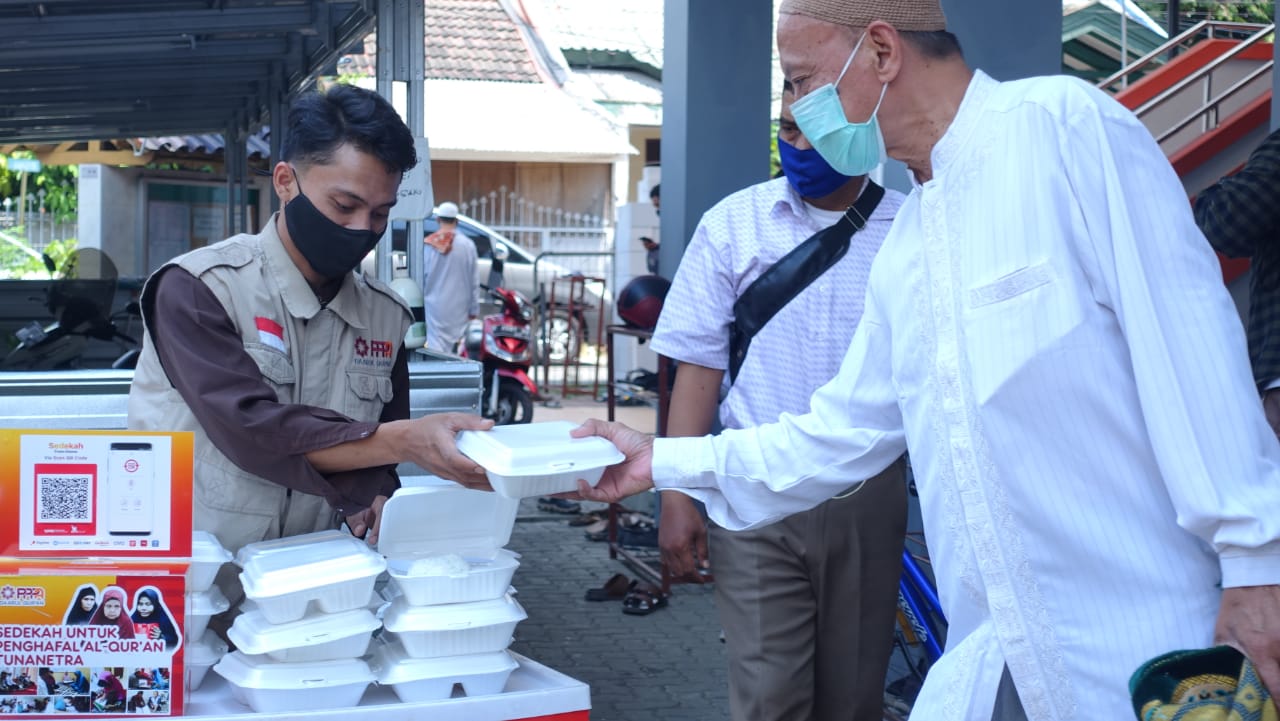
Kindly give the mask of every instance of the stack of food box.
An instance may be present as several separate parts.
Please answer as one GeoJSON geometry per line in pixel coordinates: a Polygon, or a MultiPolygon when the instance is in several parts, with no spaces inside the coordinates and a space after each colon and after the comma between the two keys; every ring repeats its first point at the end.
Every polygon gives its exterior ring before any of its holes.
{"type": "Polygon", "coordinates": [[[188,693],[199,687],[210,668],[220,660],[227,650],[227,645],[207,628],[211,617],[228,609],[230,603],[214,584],[219,569],[232,558],[213,535],[206,532],[196,531],[193,535],[191,562],[186,575],[186,607],[185,682],[188,693]]]}
{"type": "Polygon", "coordinates": [[[516,626],[527,617],[510,584],[520,561],[518,555],[504,548],[509,542],[520,498],[570,490],[582,476],[595,483],[606,465],[622,460],[616,449],[604,439],[570,439],[568,423],[548,423],[459,434],[459,449],[482,465],[497,493],[477,491],[431,477],[409,478],[383,507],[377,549],[343,531],[329,531],[252,544],[235,555],[247,602],[227,634],[238,650],[224,656],[212,668],[232,685],[234,696],[258,713],[355,707],[371,681],[390,687],[403,702],[418,703],[446,699],[459,694],[476,696],[500,693],[518,664],[508,651],[516,626]],[[375,590],[385,570],[390,580],[383,592],[375,590]]]}

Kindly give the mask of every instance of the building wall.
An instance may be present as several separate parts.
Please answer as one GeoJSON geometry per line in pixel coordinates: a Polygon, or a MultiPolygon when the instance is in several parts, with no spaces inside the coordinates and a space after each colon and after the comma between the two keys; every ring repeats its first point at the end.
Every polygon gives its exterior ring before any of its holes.
{"type": "Polygon", "coordinates": [[[647,149],[648,141],[659,141],[661,137],[661,126],[631,126],[629,134],[629,143],[639,151],[639,155],[633,156],[630,161],[628,183],[624,193],[620,194],[626,203],[648,201],[647,194],[643,197],[637,195],[637,189],[643,177],[645,167],[660,164],[660,158],[653,158],[647,157],[647,149]]]}

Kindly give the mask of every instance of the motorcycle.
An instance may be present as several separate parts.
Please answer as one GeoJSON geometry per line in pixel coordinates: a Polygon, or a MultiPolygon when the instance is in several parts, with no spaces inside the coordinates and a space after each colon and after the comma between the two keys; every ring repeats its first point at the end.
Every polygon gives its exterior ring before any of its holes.
{"type": "Polygon", "coordinates": [[[498,312],[470,322],[459,344],[458,355],[482,362],[484,377],[482,415],[500,425],[528,423],[532,421],[534,399],[538,396],[538,390],[529,373],[533,360],[531,323],[535,311],[531,303],[516,291],[502,287],[502,263],[505,252],[495,252],[488,284],[480,286],[500,307],[498,312]]]}
{"type": "MultiPolygon", "coordinates": [[[[91,339],[118,343],[125,351],[111,364],[111,368],[134,368],[139,351],[139,344],[135,339],[119,331],[116,322],[125,316],[140,317],[136,301],[122,311],[113,315],[110,310],[116,291],[117,273],[114,264],[107,255],[96,249],[88,248],[74,251],[67,259],[46,294],[45,304],[55,320],[50,325],[34,321],[14,332],[17,343],[0,362],[0,370],[51,370],[77,367],[91,339]]],[[[45,256],[46,266],[54,271],[52,261],[45,256]]]]}

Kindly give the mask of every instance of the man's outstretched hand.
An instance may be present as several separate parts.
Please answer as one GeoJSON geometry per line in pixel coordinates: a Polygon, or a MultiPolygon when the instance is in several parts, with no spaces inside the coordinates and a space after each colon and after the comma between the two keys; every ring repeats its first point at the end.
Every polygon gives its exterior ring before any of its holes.
{"type": "Polygon", "coordinates": [[[600,436],[612,442],[626,457],[623,462],[606,469],[600,483],[594,489],[582,479],[578,481],[579,488],[578,497],[588,500],[607,503],[615,502],[653,487],[652,474],[652,437],[620,423],[613,423],[592,419],[570,433],[574,437],[600,436]]]}

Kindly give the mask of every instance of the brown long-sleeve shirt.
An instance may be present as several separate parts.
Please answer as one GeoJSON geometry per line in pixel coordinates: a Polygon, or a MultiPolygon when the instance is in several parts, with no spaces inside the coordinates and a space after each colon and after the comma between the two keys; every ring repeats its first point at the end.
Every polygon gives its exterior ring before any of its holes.
{"type": "MultiPolygon", "coordinates": [[[[274,390],[263,379],[256,362],[245,352],[241,335],[210,288],[180,267],[169,267],[153,278],[152,307],[143,308],[151,339],[168,378],[218,450],[243,470],[296,491],[322,496],[340,514],[349,515],[369,507],[377,495],[390,495],[400,484],[393,465],[326,474],[319,473],[304,456],[308,452],[367,437],[375,431],[379,423],[358,422],[334,410],[299,404],[280,403],[274,390]]],[[[409,380],[407,354],[402,348],[392,369],[393,398],[382,410],[380,423],[409,418],[409,380]]]]}

